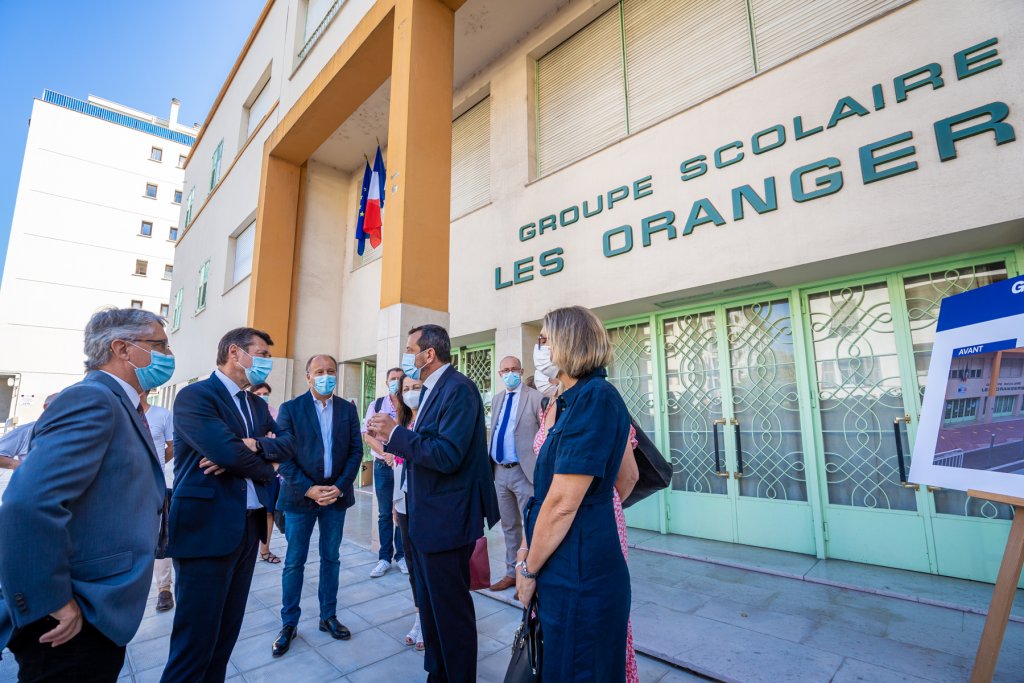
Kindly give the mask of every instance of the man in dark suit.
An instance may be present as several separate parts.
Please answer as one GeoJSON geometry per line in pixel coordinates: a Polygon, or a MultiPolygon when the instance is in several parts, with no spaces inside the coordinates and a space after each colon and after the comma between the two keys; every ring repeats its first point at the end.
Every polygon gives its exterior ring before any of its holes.
{"type": "Polygon", "coordinates": [[[272,647],[272,654],[276,657],[286,654],[295,635],[300,615],[300,602],[304,568],[314,523],[319,527],[320,566],[318,591],[320,608],[319,630],[327,632],[336,639],[347,640],[352,634],[336,617],[340,569],[340,553],[346,510],[355,504],[353,483],[362,459],[362,445],[359,414],[351,403],[333,395],[337,382],[337,361],[331,356],[323,354],[311,357],[305,366],[309,391],[283,404],[278,415],[279,437],[293,436],[296,457],[281,464],[279,471],[284,481],[277,507],[285,512],[285,530],[288,546],[282,580],[282,628],[272,647]]]}
{"type": "Polygon", "coordinates": [[[224,335],[217,348],[217,370],[206,380],[189,385],[178,392],[174,407],[175,482],[170,506],[168,556],[174,558],[176,606],[168,660],[161,682],[172,683],[224,680],[228,660],[239,633],[252,578],[258,545],[267,535],[266,511],[276,464],[290,459],[294,453],[290,435],[275,437],[278,429],[265,402],[250,396],[245,387],[265,380],[272,366],[269,348],[273,342],[267,333],[251,328],[237,328],[224,335]]]}
{"type": "Polygon", "coordinates": [[[477,637],[474,606],[470,594],[470,559],[476,540],[483,535],[485,518],[489,528],[498,521],[498,509],[488,451],[483,406],[478,389],[469,379],[451,367],[450,340],[446,329],[436,325],[424,325],[410,330],[402,366],[407,376],[424,380],[415,432],[397,425],[391,417],[379,413],[370,420],[377,438],[386,444],[386,452],[405,458],[410,544],[414,553],[422,628],[426,648],[424,667],[431,682],[476,681],[477,637]]]}
{"type": "Polygon", "coordinates": [[[0,608],[0,647],[9,646],[19,664],[19,681],[116,681],[123,665],[126,647],[141,623],[150,586],[164,493],[161,465],[140,408],[140,392],[164,384],[174,370],[161,317],[140,309],[111,309],[95,313],[85,328],[87,378],[61,392],[34,426],[28,457],[13,475],[0,507],[0,583],[4,587],[0,608]]]}

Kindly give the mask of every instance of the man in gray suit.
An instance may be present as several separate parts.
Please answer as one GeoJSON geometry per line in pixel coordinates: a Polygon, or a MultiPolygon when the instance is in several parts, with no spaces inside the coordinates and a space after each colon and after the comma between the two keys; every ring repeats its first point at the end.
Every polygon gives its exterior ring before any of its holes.
{"type": "Polygon", "coordinates": [[[95,313],[85,328],[86,379],[64,390],[35,424],[28,457],[14,473],[0,505],[0,646],[9,646],[19,664],[19,681],[115,681],[123,665],[126,645],[135,634],[143,616],[150,585],[164,496],[162,468],[142,412],[139,394],[167,382],[174,370],[161,317],[139,309],[110,309],[95,313]]]}
{"type": "Polygon", "coordinates": [[[533,474],[536,461],[533,445],[539,426],[538,416],[541,406],[542,394],[523,383],[523,371],[521,362],[517,357],[507,356],[499,363],[499,375],[506,389],[497,393],[492,400],[490,440],[489,450],[494,470],[494,479],[506,549],[506,576],[489,587],[493,591],[501,591],[515,586],[515,565],[517,552],[522,542],[522,511],[533,494],[533,474]]]}

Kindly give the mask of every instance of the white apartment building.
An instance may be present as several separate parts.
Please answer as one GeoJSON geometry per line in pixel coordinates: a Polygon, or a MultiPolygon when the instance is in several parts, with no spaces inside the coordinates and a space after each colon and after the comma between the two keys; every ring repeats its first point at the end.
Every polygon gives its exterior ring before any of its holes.
{"type": "Polygon", "coordinates": [[[269,0],[197,138],[188,162],[172,289],[172,341],[179,385],[210,374],[217,340],[229,328],[249,323],[275,338],[274,402],[304,391],[303,365],[311,353],[331,352],[344,364],[339,393],[363,402],[383,389],[380,369],[397,365],[408,327],[430,321],[449,327],[460,367],[490,396],[497,358],[516,354],[529,367],[540,321],[551,307],[587,305],[605,320],[617,349],[609,376],[675,471],[672,486],[627,511],[629,524],[656,531],[973,579],[994,580],[1012,510],[907,481],[896,453],[910,452],[941,298],[1024,272],[1024,79],[1024,3],[1013,0],[269,0]],[[387,148],[383,246],[359,257],[354,239],[363,166],[379,142],[387,148]]]}
{"type": "Polygon", "coordinates": [[[47,90],[33,105],[0,293],[0,421],[13,417],[22,422],[37,419],[45,397],[79,380],[83,374],[82,333],[91,314],[103,306],[138,307],[168,316],[175,243],[180,236],[179,214],[185,161],[197,130],[178,122],[179,101],[172,100],[168,118],[162,118],[93,96],[82,100],[47,90]]]}

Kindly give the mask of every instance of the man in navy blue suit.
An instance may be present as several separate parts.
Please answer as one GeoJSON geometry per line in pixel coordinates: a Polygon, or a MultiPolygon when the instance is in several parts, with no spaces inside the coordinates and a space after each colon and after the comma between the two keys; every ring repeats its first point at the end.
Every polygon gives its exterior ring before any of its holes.
{"type": "Polygon", "coordinates": [[[498,521],[499,515],[488,451],[482,399],[473,382],[451,367],[450,340],[446,329],[436,325],[424,325],[410,330],[402,365],[406,375],[424,382],[414,431],[400,426],[385,413],[371,417],[371,427],[379,440],[386,443],[386,452],[405,458],[410,545],[414,551],[421,621],[426,649],[424,666],[430,683],[476,681],[477,637],[474,606],[470,593],[470,560],[476,540],[483,535],[485,518],[489,528],[498,521]]]}
{"type": "Polygon", "coordinates": [[[289,460],[294,454],[291,436],[275,437],[278,429],[265,402],[250,396],[244,387],[266,380],[272,367],[269,348],[273,342],[267,333],[251,328],[237,328],[226,333],[217,346],[217,370],[206,380],[189,385],[178,392],[174,407],[175,482],[170,506],[168,556],[174,558],[176,603],[169,657],[161,682],[174,683],[224,680],[228,660],[238,636],[249,591],[259,542],[267,537],[266,510],[277,463],[289,460]]]}
{"type": "Polygon", "coordinates": [[[294,440],[296,457],[280,464],[279,472],[284,480],[277,507],[285,512],[285,530],[288,546],[282,580],[282,628],[272,647],[273,656],[278,657],[286,653],[297,631],[303,574],[314,524],[319,526],[319,629],[340,640],[348,640],[352,633],[337,619],[336,612],[340,570],[340,551],[346,510],[355,504],[353,483],[362,459],[362,445],[359,415],[352,403],[333,395],[337,382],[337,361],[330,355],[322,354],[311,357],[305,366],[309,391],[283,404],[277,418],[279,439],[290,435],[294,440]]]}

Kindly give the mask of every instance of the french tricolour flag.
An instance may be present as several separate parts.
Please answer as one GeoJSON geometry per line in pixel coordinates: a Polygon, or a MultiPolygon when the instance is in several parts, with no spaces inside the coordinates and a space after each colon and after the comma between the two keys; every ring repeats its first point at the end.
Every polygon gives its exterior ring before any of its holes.
{"type": "Polygon", "coordinates": [[[382,212],[384,208],[386,173],[380,146],[378,145],[369,185],[366,201],[363,229],[370,242],[372,248],[378,248],[382,241],[382,212]]]}

